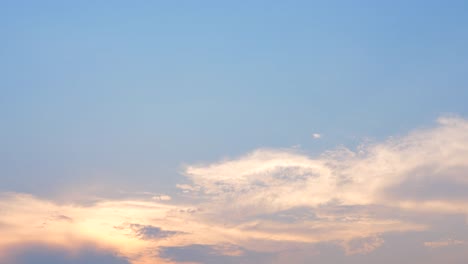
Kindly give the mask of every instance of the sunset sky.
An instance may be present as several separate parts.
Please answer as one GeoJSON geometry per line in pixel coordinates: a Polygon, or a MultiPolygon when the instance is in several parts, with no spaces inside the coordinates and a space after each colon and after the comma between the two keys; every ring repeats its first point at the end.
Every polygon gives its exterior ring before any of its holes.
{"type": "Polygon", "coordinates": [[[0,0],[0,263],[11,264],[225,264],[336,264],[340,263],[361,264],[467,264],[468,253],[468,1],[154,1],[42,1],[0,0]]]}

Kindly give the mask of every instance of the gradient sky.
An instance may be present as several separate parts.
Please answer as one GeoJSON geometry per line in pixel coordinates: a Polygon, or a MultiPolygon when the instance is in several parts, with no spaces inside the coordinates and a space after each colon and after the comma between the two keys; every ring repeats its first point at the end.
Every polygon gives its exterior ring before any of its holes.
{"type": "Polygon", "coordinates": [[[0,261],[14,264],[71,263],[109,264],[188,263],[457,263],[464,264],[468,256],[468,31],[468,1],[223,1],[4,1],[0,3],[0,227],[0,261]]]}

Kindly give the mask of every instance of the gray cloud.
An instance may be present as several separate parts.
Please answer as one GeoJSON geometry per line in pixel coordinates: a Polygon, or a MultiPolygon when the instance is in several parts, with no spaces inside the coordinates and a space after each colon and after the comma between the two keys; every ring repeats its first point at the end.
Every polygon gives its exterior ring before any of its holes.
{"type": "Polygon", "coordinates": [[[270,263],[273,261],[273,254],[250,251],[242,249],[242,255],[230,255],[225,253],[227,252],[220,251],[219,246],[213,245],[206,245],[195,244],[181,247],[166,247],[162,249],[161,256],[167,259],[178,262],[194,262],[206,264],[217,264],[221,263],[230,264],[237,264],[241,263],[245,264],[270,263]]]}
{"type": "Polygon", "coordinates": [[[134,224],[130,224],[129,226],[137,235],[139,237],[142,239],[148,240],[155,239],[161,239],[169,237],[178,234],[182,233],[183,232],[174,231],[162,230],[161,228],[149,225],[134,224]]]}
{"type": "Polygon", "coordinates": [[[78,250],[73,250],[73,252],[66,248],[57,247],[53,247],[49,245],[39,244],[25,244],[18,246],[9,248],[7,256],[3,258],[10,264],[85,264],[131,264],[126,258],[118,256],[111,252],[101,251],[91,245],[83,247],[78,250]]]}

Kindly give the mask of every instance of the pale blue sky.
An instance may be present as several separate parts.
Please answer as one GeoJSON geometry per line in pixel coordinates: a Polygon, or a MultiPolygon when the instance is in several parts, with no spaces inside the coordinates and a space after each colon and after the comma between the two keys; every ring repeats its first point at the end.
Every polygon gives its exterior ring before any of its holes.
{"type": "Polygon", "coordinates": [[[209,162],[226,156],[233,157],[261,147],[285,148],[300,145],[304,152],[315,153],[340,145],[353,146],[366,138],[380,139],[429,124],[440,115],[449,114],[467,115],[468,22],[466,1],[361,1],[352,3],[348,1],[205,1],[99,1],[3,1],[0,5],[0,52],[1,174],[0,190],[25,191],[44,195],[65,185],[86,184],[89,178],[134,190],[157,190],[171,187],[180,180],[181,165],[195,162],[209,162]],[[323,138],[313,141],[312,133],[321,133],[323,138]]]}

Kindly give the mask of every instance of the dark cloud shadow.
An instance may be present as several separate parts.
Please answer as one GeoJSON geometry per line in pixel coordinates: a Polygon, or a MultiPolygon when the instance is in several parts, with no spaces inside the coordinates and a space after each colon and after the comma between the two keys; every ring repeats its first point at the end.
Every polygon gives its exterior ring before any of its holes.
{"type": "Polygon", "coordinates": [[[142,239],[148,240],[165,238],[178,234],[182,233],[182,232],[163,230],[161,228],[149,225],[134,224],[130,224],[130,228],[142,239]]]}

